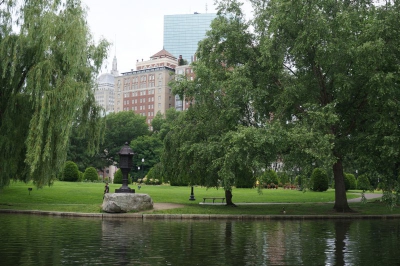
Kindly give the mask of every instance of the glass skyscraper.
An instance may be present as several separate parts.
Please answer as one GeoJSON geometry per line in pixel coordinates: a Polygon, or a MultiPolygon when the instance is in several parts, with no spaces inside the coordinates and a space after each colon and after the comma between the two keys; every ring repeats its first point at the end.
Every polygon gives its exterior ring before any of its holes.
{"type": "Polygon", "coordinates": [[[164,15],[164,49],[178,58],[181,54],[183,59],[187,60],[190,64],[197,49],[199,41],[205,38],[207,32],[210,28],[211,22],[218,15],[209,13],[203,14],[195,13],[193,14],[169,15],[164,15]]]}

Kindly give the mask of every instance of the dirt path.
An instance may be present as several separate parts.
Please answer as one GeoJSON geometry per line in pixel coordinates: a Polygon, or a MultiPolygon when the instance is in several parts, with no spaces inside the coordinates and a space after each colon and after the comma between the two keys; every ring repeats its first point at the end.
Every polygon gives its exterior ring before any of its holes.
{"type": "Polygon", "coordinates": [[[154,203],[153,206],[153,210],[159,210],[172,209],[181,208],[185,206],[183,204],[169,203],[154,203]]]}
{"type": "MultiPolygon", "coordinates": [[[[375,199],[383,197],[381,193],[374,194],[376,193],[365,193],[365,196],[367,200],[371,199],[375,199]]],[[[359,198],[349,199],[348,202],[361,202],[362,198],[360,197],[359,198]]],[[[359,195],[361,196],[361,194],[359,195]]]]}

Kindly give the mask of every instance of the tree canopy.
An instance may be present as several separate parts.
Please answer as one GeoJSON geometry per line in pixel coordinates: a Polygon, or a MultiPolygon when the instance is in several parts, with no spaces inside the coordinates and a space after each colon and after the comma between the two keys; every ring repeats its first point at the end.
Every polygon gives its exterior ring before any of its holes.
{"type": "Polygon", "coordinates": [[[134,152],[133,165],[133,172],[137,173],[134,179],[135,180],[138,178],[143,178],[150,169],[155,165],[160,162],[160,157],[162,150],[163,146],[162,142],[157,136],[153,135],[151,136],[140,136],[136,138],[130,142],[130,146],[134,152]],[[140,167],[140,169],[137,168],[140,167]]]}
{"type": "Polygon", "coordinates": [[[218,16],[212,23],[206,39],[200,42],[197,52],[198,61],[192,64],[197,77],[193,80],[179,79],[174,86],[175,93],[195,100],[195,104],[189,109],[179,125],[166,136],[164,166],[172,178],[191,177],[185,180],[214,186],[218,182],[229,192],[239,176],[249,178],[269,167],[273,161],[282,160],[287,169],[307,170],[314,164],[329,170],[333,173],[336,193],[334,209],[338,211],[350,211],[346,198],[343,173],[346,164],[366,172],[373,172],[392,180],[398,174],[400,107],[398,103],[400,93],[399,84],[400,40],[399,29],[400,5],[398,1],[386,1],[385,5],[378,6],[371,1],[347,1],[313,0],[309,1],[271,0],[252,0],[254,18],[248,22],[243,15],[240,3],[234,0],[218,0],[218,16]],[[175,166],[166,166],[167,160],[175,166]]]}
{"type": "Polygon", "coordinates": [[[106,128],[104,142],[101,146],[99,156],[105,159],[106,163],[104,166],[112,165],[115,162],[119,162],[119,158],[118,153],[126,141],[129,143],[138,137],[148,135],[149,133],[148,125],[146,123],[146,117],[139,115],[132,111],[121,111],[123,112],[113,113],[107,115],[106,120],[106,128]]]}
{"type": "Polygon", "coordinates": [[[69,135],[73,124],[80,124],[89,140],[88,149],[94,151],[98,145],[102,126],[99,120],[101,108],[96,105],[92,91],[95,77],[107,53],[108,42],[101,39],[97,45],[92,41],[86,19],[86,15],[79,0],[55,0],[51,1],[27,0],[21,4],[17,1],[0,1],[0,152],[0,187],[8,185],[11,179],[28,181],[32,179],[38,187],[51,183],[64,166],[69,135]]]}

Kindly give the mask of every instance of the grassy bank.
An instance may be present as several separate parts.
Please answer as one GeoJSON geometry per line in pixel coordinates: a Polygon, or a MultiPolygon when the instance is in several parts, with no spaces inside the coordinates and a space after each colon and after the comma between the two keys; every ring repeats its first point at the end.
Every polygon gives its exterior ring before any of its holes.
{"type": "MultiPolygon", "coordinates": [[[[305,193],[295,190],[263,190],[262,194],[257,193],[257,189],[233,189],[233,202],[238,203],[249,203],[244,205],[240,205],[236,208],[217,205],[200,205],[204,197],[224,197],[224,191],[220,189],[199,187],[194,188],[195,201],[189,201],[190,187],[152,186],[142,185],[140,191],[136,184],[129,187],[135,188],[137,193],[149,194],[155,203],[173,203],[184,204],[183,208],[156,211],[157,213],[178,214],[224,214],[273,215],[280,214],[284,207],[287,214],[298,215],[320,215],[335,214],[332,210],[334,198],[334,191],[316,192],[309,191],[305,193]],[[267,205],[255,203],[272,203],[267,205]]],[[[71,212],[82,212],[97,213],[101,212],[104,183],[83,183],[55,182],[54,186],[37,189],[31,184],[14,183],[0,191],[0,209],[35,210],[71,212]],[[32,188],[31,193],[27,188],[32,188]]],[[[364,214],[400,214],[399,207],[391,211],[382,203],[376,201],[366,204],[356,203],[350,203],[351,208],[358,212],[353,215],[364,214]]],[[[347,195],[348,199],[359,197],[359,191],[350,191],[347,195]]],[[[110,193],[122,185],[110,184],[110,193]]]]}

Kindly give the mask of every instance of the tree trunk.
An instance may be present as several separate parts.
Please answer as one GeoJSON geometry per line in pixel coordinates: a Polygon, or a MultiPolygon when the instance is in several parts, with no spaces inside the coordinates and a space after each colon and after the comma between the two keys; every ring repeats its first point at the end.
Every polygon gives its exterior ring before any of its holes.
{"type": "Polygon", "coordinates": [[[333,165],[333,169],[335,184],[335,202],[334,209],[338,212],[352,212],[348,204],[347,199],[344,181],[343,167],[341,159],[337,159],[339,160],[333,165]]]}
{"type": "Polygon", "coordinates": [[[225,194],[226,204],[228,206],[232,206],[236,207],[236,206],[232,201],[232,192],[229,190],[225,190],[225,194]]]}

